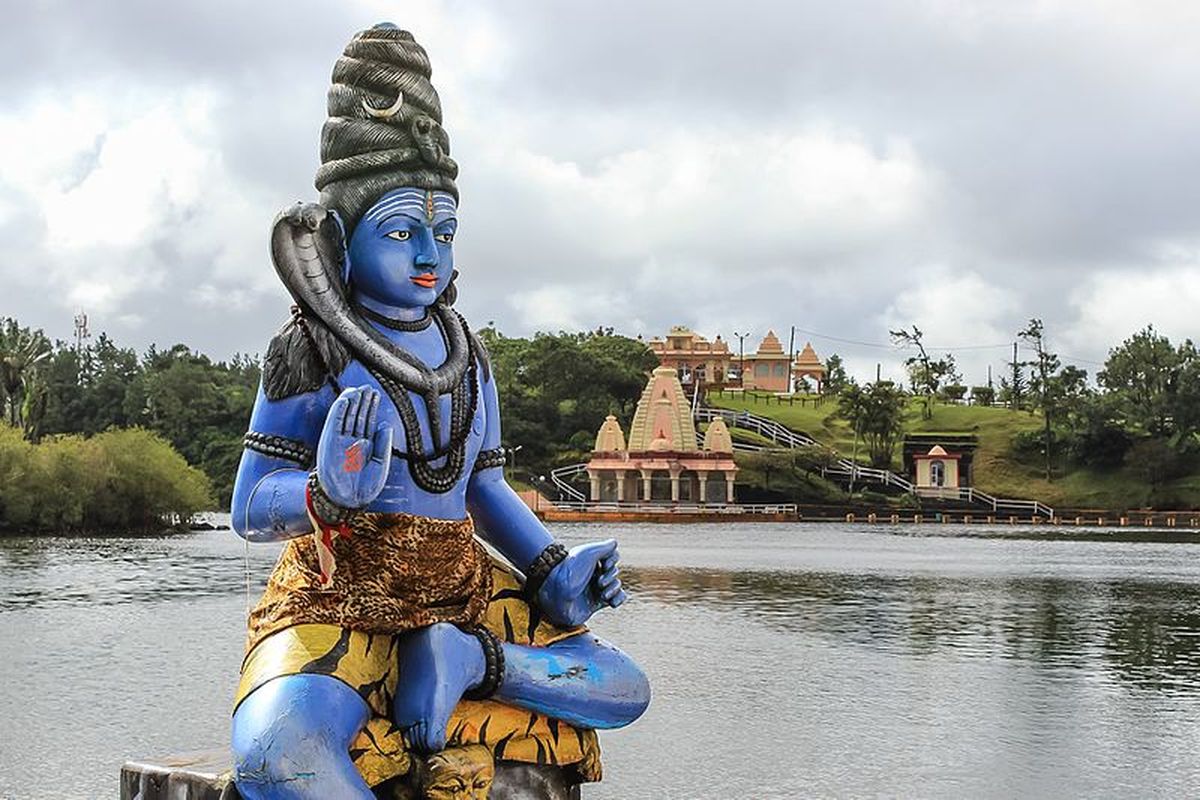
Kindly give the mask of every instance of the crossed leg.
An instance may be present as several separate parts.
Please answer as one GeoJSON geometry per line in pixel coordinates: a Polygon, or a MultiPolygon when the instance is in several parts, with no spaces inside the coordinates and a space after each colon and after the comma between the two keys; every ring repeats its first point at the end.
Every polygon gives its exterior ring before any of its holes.
{"type": "MultiPolygon", "coordinates": [[[[649,683],[640,668],[620,649],[588,633],[580,633],[544,647],[503,643],[505,673],[494,699],[586,728],[617,728],[631,723],[645,711],[650,699],[649,683]]],[[[415,750],[424,754],[439,751],[446,745],[448,723],[465,690],[477,685],[483,678],[484,660],[479,640],[452,625],[441,623],[405,635],[400,647],[400,681],[393,704],[393,718],[415,750]]]]}

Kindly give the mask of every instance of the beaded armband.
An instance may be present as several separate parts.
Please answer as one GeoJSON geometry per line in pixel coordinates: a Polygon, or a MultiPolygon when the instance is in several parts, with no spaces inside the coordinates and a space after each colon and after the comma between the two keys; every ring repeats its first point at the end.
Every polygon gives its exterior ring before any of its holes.
{"type": "Polygon", "coordinates": [[[244,435],[243,444],[246,449],[266,455],[291,461],[306,467],[313,462],[313,450],[308,445],[301,441],[280,436],[262,433],[254,431],[249,431],[244,435]]]}
{"type": "Polygon", "coordinates": [[[495,634],[481,626],[468,631],[479,640],[486,660],[485,675],[483,681],[475,688],[464,692],[463,697],[470,700],[484,700],[492,696],[499,688],[504,678],[505,664],[501,640],[495,634]]]}
{"type": "Polygon", "coordinates": [[[350,525],[359,513],[358,509],[344,507],[337,504],[332,501],[321,486],[315,469],[309,475],[307,486],[307,499],[310,509],[319,522],[333,527],[346,526],[350,525]]]}
{"type": "Polygon", "coordinates": [[[544,582],[552,570],[567,557],[568,551],[563,545],[557,542],[553,542],[546,547],[529,566],[525,571],[525,593],[531,601],[535,601],[544,582]]]}
{"type": "Polygon", "coordinates": [[[503,467],[506,462],[506,457],[504,447],[498,447],[493,449],[483,450],[479,452],[474,463],[473,471],[479,471],[494,467],[503,467]]]}

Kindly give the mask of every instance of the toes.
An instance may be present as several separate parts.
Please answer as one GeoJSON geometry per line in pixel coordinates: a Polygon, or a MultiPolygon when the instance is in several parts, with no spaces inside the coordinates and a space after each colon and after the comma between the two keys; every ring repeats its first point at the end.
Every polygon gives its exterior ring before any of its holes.
{"type": "Polygon", "coordinates": [[[430,752],[427,739],[427,725],[423,722],[416,722],[406,730],[404,737],[408,742],[409,748],[420,753],[426,753],[430,752]]]}

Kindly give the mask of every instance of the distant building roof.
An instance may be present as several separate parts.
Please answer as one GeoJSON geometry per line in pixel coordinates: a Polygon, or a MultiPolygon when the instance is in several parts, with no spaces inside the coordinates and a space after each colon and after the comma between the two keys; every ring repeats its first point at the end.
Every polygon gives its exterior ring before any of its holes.
{"type": "Polygon", "coordinates": [[[671,367],[660,366],[654,370],[640,400],[632,422],[628,442],[628,449],[631,453],[668,450],[675,452],[689,452],[698,450],[694,425],[690,408],[675,369],[671,367]]]}
{"type": "Polygon", "coordinates": [[[619,423],[614,415],[608,415],[599,430],[596,437],[594,452],[609,453],[623,452],[626,448],[625,438],[619,423]]]}
{"type": "Polygon", "coordinates": [[[811,344],[807,342],[804,347],[796,359],[796,367],[815,371],[819,370],[824,372],[825,368],[811,344]]]}
{"type": "Polygon", "coordinates": [[[710,424],[705,434],[704,441],[704,450],[716,453],[733,453],[732,438],[724,421],[717,417],[710,424]]]}
{"type": "Polygon", "coordinates": [[[780,341],[773,330],[769,330],[767,334],[758,346],[757,354],[775,353],[782,354],[784,351],[780,341]]]}

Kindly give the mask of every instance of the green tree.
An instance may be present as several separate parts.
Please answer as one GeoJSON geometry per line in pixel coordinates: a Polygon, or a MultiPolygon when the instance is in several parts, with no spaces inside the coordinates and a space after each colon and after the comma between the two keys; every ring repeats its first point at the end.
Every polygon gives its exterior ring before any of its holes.
{"type": "Polygon", "coordinates": [[[840,394],[849,381],[843,360],[838,354],[832,353],[825,361],[826,373],[823,383],[823,390],[828,393],[840,394]]]}
{"type": "Polygon", "coordinates": [[[848,421],[867,446],[872,465],[881,468],[890,468],[895,448],[903,434],[903,418],[907,397],[903,390],[888,381],[880,381],[861,386],[851,381],[839,396],[839,415],[848,421]]]}
{"type": "Polygon", "coordinates": [[[1052,480],[1052,465],[1053,423],[1059,411],[1061,388],[1061,382],[1054,379],[1062,364],[1056,354],[1048,350],[1045,339],[1043,322],[1034,317],[1017,336],[1033,347],[1036,357],[1032,364],[1034,372],[1030,387],[1033,394],[1036,406],[1042,412],[1043,421],[1044,476],[1047,481],[1052,480]]]}
{"type": "Polygon", "coordinates": [[[188,465],[175,449],[153,433],[139,429],[113,430],[88,438],[76,435],[48,437],[37,445],[24,440],[17,429],[0,425],[0,530],[7,532],[64,534],[112,532],[122,533],[153,532],[188,519],[192,514],[213,505],[208,480],[202,472],[188,465]]]}
{"type": "Polygon", "coordinates": [[[191,463],[201,467],[212,481],[219,500],[223,505],[229,499],[245,432],[256,395],[259,378],[259,368],[248,359],[237,355],[231,363],[215,362],[181,344],[166,351],[151,350],[146,356],[141,373],[130,383],[124,395],[123,412],[130,421],[159,433],[191,463]]]}
{"type": "Polygon", "coordinates": [[[609,413],[616,415],[626,429],[651,371],[659,362],[643,342],[614,334],[609,328],[585,333],[535,334],[532,339],[507,337],[490,326],[479,333],[489,352],[503,413],[503,444],[509,447],[522,446],[520,467],[525,473],[542,474],[559,465],[579,462],[590,452],[597,429],[609,413]]]}
{"type": "Polygon", "coordinates": [[[6,406],[9,424],[16,428],[22,426],[22,411],[24,406],[26,389],[33,379],[34,370],[52,354],[51,344],[42,331],[21,326],[15,319],[5,317],[0,323],[0,398],[6,406]]]}
{"type": "Polygon", "coordinates": [[[1167,338],[1149,326],[1111,350],[1098,379],[1101,385],[1117,396],[1119,410],[1128,426],[1143,435],[1170,439],[1175,446],[1188,443],[1198,429],[1200,413],[1196,411],[1196,404],[1200,399],[1200,358],[1190,339],[1175,348],[1167,338]]]}
{"type": "Polygon", "coordinates": [[[953,355],[948,353],[940,359],[934,359],[929,355],[923,342],[923,332],[914,324],[910,330],[901,329],[888,331],[894,343],[902,347],[917,350],[916,355],[909,357],[905,362],[913,392],[922,397],[922,418],[928,420],[932,418],[933,406],[940,388],[945,385],[961,383],[962,378],[958,371],[953,355]]]}
{"type": "Polygon", "coordinates": [[[987,385],[973,386],[970,391],[971,402],[976,405],[985,406],[991,406],[996,398],[996,393],[994,387],[987,385]]]}

